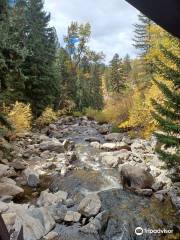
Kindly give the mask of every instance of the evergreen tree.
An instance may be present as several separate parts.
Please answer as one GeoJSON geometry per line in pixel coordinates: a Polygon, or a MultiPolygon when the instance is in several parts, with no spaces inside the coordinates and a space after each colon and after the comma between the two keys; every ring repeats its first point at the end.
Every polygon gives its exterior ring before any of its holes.
{"type": "Polygon", "coordinates": [[[131,60],[129,55],[127,54],[123,60],[123,66],[124,74],[126,78],[127,79],[132,69],[131,66],[131,60]]]}
{"type": "Polygon", "coordinates": [[[62,108],[64,108],[65,103],[67,100],[71,100],[75,102],[76,98],[76,80],[77,76],[73,74],[73,64],[71,60],[70,56],[66,50],[67,49],[61,48],[58,50],[56,60],[56,65],[59,81],[60,88],[59,91],[59,97],[57,98],[58,104],[57,102],[57,107],[62,108]]]}
{"type": "Polygon", "coordinates": [[[136,47],[139,51],[139,55],[142,57],[144,57],[147,53],[150,47],[150,36],[149,29],[151,25],[152,21],[144,15],[140,13],[138,16],[139,20],[139,23],[134,25],[135,29],[135,33],[134,40],[133,38],[135,49],[136,47]]]}
{"type": "Polygon", "coordinates": [[[110,62],[109,76],[108,85],[109,91],[116,93],[121,93],[125,88],[125,80],[123,68],[122,60],[120,59],[118,54],[116,53],[113,58],[110,62]]]}
{"type": "MultiPolygon", "coordinates": [[[[156,62],[155,68],[156,72],[161,78],[166,79],[169,84],[155,80],[154,80],[157,85],[162,92],[165,98],[163,103],[159,103],[154,98],[153,102],[154,110],[152,114],[154,118],[157,122],[162,133],[156,133],[157,138],[159,142],[164,145],[164,150],[162,147],[158,147],[157,150],[162,160],[166,162],[168,166],[179,166],[180,160],[180,59],[179,55],[175,55],[169,50],[161,46],[161,51],[163,55],[167,61],[162,62],[159,58],[156,62]],[[175,152],[168,152],[167,148],[171,148],[175,148],[175,152]],[[172,64],[170,67],[167,63],[172,62],[172,64]]],[[[179,47],[179,53],[180,51],[180,42],[176,43],[179,47]]]]}
{"type": "Polygon", "coordinates": [[[57,45],[57,38],[56,33],[54,28],[48,26],[50,19],[50,15],[44,11],[44,4],[43,0],[30,0],[27,2],[26,13],[26,20],[27,24],[25,34],[25,44],[29,52],[28,56],[27,56],[23,65],[23,71],[27,78],[25,88],[26,101],[30,103],[32,107],[33,111],[36,116],[40,115],[46,106],[53,104],[58,94],[58,87],[59,89],[58,79],[56,79],[55,68],[54,62],[56,53],[57,45]]]}
{"type": "Polygon", "coordinates": [[[24,99],[25,77],[21,70],[21,65],[24,60],[26,53],[26,49],[21,43],[20,29],[18,28],[19,24],[23,19],[22,14],[18,11],[18,7],[14,9],[10,9],[5,11],[7,13],[0,22],[0,33],[1,31],[0,40],[0,89],[1,93],[0,102],[4,102],[8,104],[12,103],[18,100],[21,101],[24,99]]]}
{"type": "Polygon", "coordinates": [[[103,56],[92,51],[89,51],[87,55],[81,60],[81,63],[78,72],[78,79],[79,79],[77,87],[77,93],[76,102],[78,110],[82,111],[85,108],[92,107],[90,108],[97,109],[101,109],[103,105],[102,89],[100,88],[102,87],[101,78],[102,75],[100,67],[101,67],[100,63],[103,56]]]}

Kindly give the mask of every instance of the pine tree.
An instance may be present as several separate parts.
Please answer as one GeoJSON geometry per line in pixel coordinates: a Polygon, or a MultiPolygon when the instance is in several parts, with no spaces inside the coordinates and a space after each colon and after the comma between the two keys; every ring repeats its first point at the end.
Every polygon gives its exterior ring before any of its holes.
{"type": "Polygon", "coordinates": [[[54,28],[48,26],[50,19],[50,15],[44,11],[44,4],[43,0],[29,0],[27,4],[26,11],[26,24],[27,22],[25,33],[25,44],[29,52],[28,56],[27,56],[23,65],[23,72],[26,76],[27,80],[26,79],[25,89],[26,101],[30,103],[32,107],[33,111],[36,116],[40,115],[43,110],[49,105],[52,106],[58,93],[58,89],[59,87],[55,72],[55,66],[54,62],[56,53],[57,45],[57,38],[56,33],[54,28]]]}
{"type": "Polygon", "coordinates": [[[123,68],[122,60],[120,59],[118,54],[116,53],[113,58],[110,62],[109,77],[108,85],[109,87],[109,91],[112,92],[117,93],[121,93],[125,88],[125,78],[123,68]]]}
{"type": "Polygon", "coordinates": [[[133,44],[139,51],[139,55],[142,57],[144,57],[147,53],[150,47],[150,36],[149,29],[151,25],[152,21],[144,15],[140,13],[138,16],[139,20],[139,23],[134,25],[135,29],[135,33],[134,40],[133,38],[134,44],[133,44]]]}
{"type": "Polygon", "coordinates": [[[131,60],[129,55],[128,54],[124,57],[123,62],[123,66],[124,74],[126,78],[127,79],[130,73],[132,68],[131,67],[131,60]]]}
{"type": "Polygon", "coordinates": [[[74,76],[73,68],[73,64],[70,57],[68,53],[65,49],[61,47],[58,51],[57,53],[56,60],[56,65],[59,81],[60,88],[59,91],[59,96],[57,99],[57,107],[62,108],[64,108],[65,102],[68,100],[74,101],[75,103],[76,97],[76,77],[77,79],[76,73],[74,76]]]}
{"type": "Polygon", "coordinates": [[[0,89],[1,92],[0,103],[1,105],[4,101],[7,105],[16,101],[21,101],[24,99],[25,77],[22,72],[20,67],[23,61],[26,54],[26,49],[21,43],[20,39],[21,39],[20,29],[18,28],[19,24],[23,20],[22,15],[18,10],[18,8],[12,9],[6,8],[6,13],[0,22],[0,30],[1,34],[0,39],[0,89]]]}
{"type": "MultiPolygon", "coordinates": [[[[168,166],[179,166],[180,160],[180,57],[176,55],[171,51],[166,49],[166,48],[161,46],[161,51],[163,55],[167,61],[165,62],[158,59],[155,66],[156,73],[162,78],[166,79],[169,84],[155,80],[154,80],[157,85],[162,92],[164,96],[164,102],[162,103],[157,102],[155,99],[152,101],[154,108],[154,110],[152,114],[154,118],[157,122],[159,127],[162,132],[157,132],[156,135],[158,140],[160,144],[158,145],[163,145],[164,147],[157,147],[157,151],[159,154],[162,160],[166,162],[168,166]],[[173,153],[168,151],[168,148],[175,148],[175,151],[173,153]],[[167,63],[172,62],[172,64],[170,67],[167,63]]],[[[177,45],[179,48],[179,54],[180,52],[180,42],[178,42],[177,45]]]]}

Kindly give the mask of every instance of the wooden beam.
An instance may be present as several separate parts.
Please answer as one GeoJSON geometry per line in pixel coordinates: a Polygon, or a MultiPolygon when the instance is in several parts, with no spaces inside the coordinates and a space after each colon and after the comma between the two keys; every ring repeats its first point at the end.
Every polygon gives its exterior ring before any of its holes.
{"type": "Polygon", "coordinates": [[[180,38],[180,0],[125,0],[128,2],[144,14],[151,19],[156,23],[173,35],[179,38],[180,38]]]}

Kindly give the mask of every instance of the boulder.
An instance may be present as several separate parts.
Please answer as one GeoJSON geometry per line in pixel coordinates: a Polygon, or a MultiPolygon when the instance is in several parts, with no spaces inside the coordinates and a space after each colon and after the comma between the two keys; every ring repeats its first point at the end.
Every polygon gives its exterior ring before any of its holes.
{"type": "Polygon", "coordinates": [[[4,177],[0,179],[0,182],[3,183],[7,183],[11,184],[16,185],[16,181],[13,180],[13,179],[5,177],[4,177]]]}
{"type": "Polygon", "coordinates": [[[114,143],[106,143],[102,144],[100,148],[107,151],[112,151],[125,149],[129,151],[131,151],[131,147],[125,143],[123,142],[118,142],[114,143]]]}
{"type": "Polygon", "coordinates": [[[88,195],[81,201],[79,205],[78,210],[83,216],[90,217],[94,216],[98,214],[101,208],[101,201],[98,195],[96,194],[90,194],[88,195]]]}
{"type": "Polygon", "coordinates": [[[101,144],[98,142],[91,142],[90,145],[91,146],[94,148],[100,149],[101,144]]]}
{"type": "Polygon", "coordinates": [[[175,207],[179,210],[180,208],[180,182],[175,182],[177,183],[174,183],[170,189],[169,194],[172,202],[175,207]]]}
{"type": "Polygon", "coordinates": [[[57,225],[56,227],[53,231],[57,232],[58,234],[58,240],[100,240],[100,238],[98,234],[87,234],[80,231],[81,229],[79,225],[75,224],[71,226],[57,225]]]}
{"type": "Polygon", "coordinates": [[[100,153],[101,161],[111,167],[115,167],[119,164],[121,164],[126,161],[127,161],[131,153],[132,152],[130,152],[126,150],[119,150],[121,151],[108,152],[104,152],[100,153]]]}
{"type": "Polygon", "coordinates": [[[13,161],[15,162],[11,162],[10,165],[12,167],[16,170],[24,170],[26,167],[26,163],[21,161],[13,161]]]}
{"type": "Polygon", "coordinates": [[[4,176],[7,176],[9,168],[9,166],[4,164],[0,164],[0,178],[4,176]]]}
{"type": "Polygon", "coordinates": [[[162,182],[156,182],[152,185],[152,188],[154,191],[158,191],[163,189],[164,185],[162,182]]]}
{"type": "Polygon", "coordinates": [[[140,195],[145,196],[151,196],[153,193],[152,189],[135,189],[135,192],[140,195]]]}
{"type": "Polygon", "coordinates": [[[110,129],[110,125],[106,124],[103,125],[98,128],[99,133],[104,134],[105,134],[109,133],[110,129]]]}
{"type": "Polygon", "coordinates": [[[59,204],[55,204],[48,206],[48,209],[50,213],[53,216],[54,220],[58,223],[62,223],[60,222],[64,221],[64,219],[66,215],[67,211],[67,207],[64,205],[57,203],[59,204]]]}
{"type": "Polygon", "coordinates": [[[21,188],[13,184],[9,183],[0,183],[0,197],[7,196],[7,195],[12,196],[13,196],[13,197],[18,195],[24,192],[25,191],[21,188]]]}
{"type": "Polygon", "coordinates": [[[74,206],[75,204],[74,200],[70,198],[69,198],[66,200],[62,202],[69,208],[74,206]]]}
{"type": "Polygon", "coordinates": [[[84,141],[91,142],[89,143],[94,142],[100,142],[100,140],[96,137],[89,137],[84,139],[86,140],[84,141]]]}
{"type": "Polygon", "coordinates": [[[40,150],[45,151],[47,150],[52,151],[59,153],[64,153],[65,151],[63,144],[58,141],[58,140],[53,139],[50,141],[45,141],[39,144],[39,146],[40,150]]]}
{"type": "Polygon", "coordinates": [[[59,238],[58,239],[58,234],[56,232],[53,231],[49,232],[46,236],[45,235],[43,239],[46,240],[58,240],[59,238]]]}
{"type": "Polygon", "coordinates": [[[44,229],[44,235],[46,234],[51,230],[52,230],[55,225],[55,222],[53,217],[49,212],[47,207],[42,207],[40,208],[34,208],[30,209],[27,211],[29,215],[33,217],[35,219],[39,220],[42,225],[44,229]]]}
{"type": "Polygon", "coordinates": [[[81,214],[77,212],[71,211],[67,211],[66,215],[65,216],[64,221],[69,222],[79,222],[80,218],[81,218],[81,214]]]}
{"type": "Polygon", "coordinates": [[[85,233],[88,234],[96,234],[102,230],[106,225],[108,220],[109,214],[107,211],[104,211],[100,213],[94,218],[86,225],[81,228],[80,231],[85,233]]]}
{"type": "Polygon", "coordinates": [[[33,210],[29,210],[20,205],[16,205],[14,204],[12,211],[16,213],[16,218],[15,223],[13,227],[17,233],[19,231],[22,225],[23,227],[23,231],[24,239],[29,240],[35,240],[40,239],[45,235],[54,227],[55,223],[52,218],[52,217],[47,214],[42,210],[34,210],[34,214],[36,217],[37,218],[34,218],[32,212],[33,210]],[[35,211],[38,212],[38,215],[36,215],[35,212],[35,211]]]}
{"type": "Polygon", "coordinates": [[[154,180],[151,174],[144,169],[137,166],[132,166],[129,164],[124,164],[126,165],[122,166],[120,173],[123,187],[125,188],[134,189],[149,189],[151,188],[153,183],[154,183],[154,180]]]}
{"type": "Polygon", "coordinates": [[[123,137],[123,134],[121,133],[111,133],[107,135],[105,135],[105,140],[108,141],[114,142],[118,142],[122,141],[123,137]]]}
{"type": "Polygon", "coordinates": [[[5,195],[1,197],[0,196],[0,201],[7,203],[11,202],[13,198],[13,196],[5,195]]]}
{"type": "Polygon", "coordinates": [[[161,202],[164,201],[164,195],[160,193],[156,193],[155,192],[154,197],[161,202]]]}
{"type": "Polygon", "coordinates": [[[39,185],[40,181],[39,178],[39,174],[35,171],[29,168],[27,168],[24,172],[27,182],[28,186],[35,188],[39,185]]]}
{"type": "MultiPolygon", "coordinates": [[[[161,182],[168,187],[171,187],[172,183],[171,179],[168,177],[169,173],[168,170],[163,169],[159,169],[158,167],[159,173],[157,177],[156,176],[156,181],[159,182],[161,182]]],[[[152,165],[150,168],[152,169],[152,165]]]]}
{"type": "Polygon", "coordinates": [[[53,194],[54,193],[51,193],[47,190],[43,191],[42,191],[38,200],[37,201],[37,205],[40,206],[47,206],[52,205],[57,203],[61,203],[63,201],[67,199],[68,193],[63,191],[59,191],[53,194]]]}

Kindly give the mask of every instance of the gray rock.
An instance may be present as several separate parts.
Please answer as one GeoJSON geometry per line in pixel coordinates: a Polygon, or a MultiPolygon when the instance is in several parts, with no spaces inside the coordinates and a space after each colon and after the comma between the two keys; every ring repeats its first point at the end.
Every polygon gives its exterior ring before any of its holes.
{"type": "Polygon", "coordinates": [[[121,164],[126,161],[127,161],[131,153],[132,152],[130,152],[126,150],[119,150],[121,151],[108,152],[104,152],[100,153],[100,155],[102,162],[110,166],[111,167],[115,167],[119,164],[121,164]]]}
{"type": "Polygon", "coordinates": [[[40,182],[39,178],[39,174],[35,171],[29,168],[27,168],[24,172],[27,182],[28,186],[32,187],[36,187],[38,186],[40,182]]]}
{"type": "Polygon", "coordinates": [[[66,215],[67,211],[67,207],[63,205],[59,204],[54,204],[56,205],[52,205],[48,206],[48,209],[50,213],[53,217],[56,222],[61,223],[63,220],[64,222],[64,219],[66,215]]]}
{"type": "Polygon", "coordinates": [[[96,137],[89,137],[84,139],[86,140],[84,141],[91,142],[89,143],[94,142],[99,142],[100,144],[100,140],[96,137]]]}
{"type": "Polygon", "coordinates": [[[51,229],[52,230],[55,225],[55,223],[54,219],[51,215],[48,210],[48,208],[44,207],[40,207],[42,208],[34,208],[27,211],[29,215],[33,217],[35,219],[39,220],[42,225],[44,229],[44,235],[48,233],[51,229]]]}
{"type": "Polygon", "coordinates": [[[96,234],[103,229],[106,225],[108,220],[109,214],[107,211],[104,211],[100,213],[86,225],[82,227],[80,231],[85,233],[92,234],[96,234]]]}
{"type": "Polygon", "coordinates": [[[13,179],[5,177],[4,177],[0,179],[0,182],[3,183],[7,183],[11,184],[16,185],[16,181],[13,180],[13,179]]]}
{"type": "Polygon", "coordinates": [[[79,205],[78,210],[81,214],[87,217],[89,217],[94,216],[98,214],[101,208],[101,201],[98,195],[96,194],[90,194],[88,195],[81,201],[79,205]]]}
{"type": "Polygon", "coordinates": [[[50,141],[46,141],[39,144],[39,146],[40,150],[45,151],[47,150],[52,151],[59,153],[64,153],[65,151],[63,144],[58,141],[58,140],[53,139],[50,141]]]}
{"type": "Polygon", "coordinates": [[[63,203],[69,208],[74,206],[75,204],[73,200],[74,199],[68,198],[70,199],[65,200],[63,203]]]}
{"type": "Polygon", "coordinates": [[[21,188],[13,184],[9,183],[0,183],[0,197],[7,196],[7,195],[12,196],[13,196],[13,197],[18,195],[24,192],[25,191],[21,188]]]}
{"type": "Polygon", "coordinates": [[[39,209],[33,208],[35,209],[28,209],[23,206],[15,204],[13,204],[12,208],[12,212],[16,213],[16,218],[15,223],[13,227],[17,233],[23,225],[23,229],[24,239],[29,240],[35,240],[40,239],[50,231],[55,225],[54,219],[48,213],[44,208],[39,209]]]}
{"type": "Polygon", "coordinates": [[[160,201],[161,203],[164,199],[164,195],[160,193],[156,193],[155,192],[154,197],[160,201]]]}
{"type": "Polygon", "coordinates": [[[81,214],[77,212],[71,211],[67,211],[66,215],[65,216],[64,221],[69,222],[79,222],[80,218],[81,218],[81,214]]]}
{"type": "Polygon", "coordinates": [[[111,129],[110,125],[106,124],[103,125],[98,128],[99,133],[104,134],[106,134],[110,132],[110,127],[111,129]]]}
{"type": "Polygon", "coordinates": [[[61,191],[59,191],[53,194],[54,193],[51,193],[47,190],[43,191],[42,191],[40,196],[38,200],[37,201],[37,205],[40,206],[48,206],[54,204],[60,203],[65,200],[66,200],[68,195],[67,192],[61,191]]]}
{"type": "Polygon", "coordinates": [[[179,211],[180,207],[180,183],[174,183],[169,192],[170,197],[173,204],[179,211]]]}
{"type": "Polygon", "coordinates": [[[56,232],[52,231],[50,232],[45,236],[44,236],[43,240],[58,240],[58,234],[56,232]]]}
{"type": "MultiPolygon", "coordinates": [[[[162,218],[165,216],[160,216],[158,209],[153,209],[150,203],[152,198],[145,198],[141,196],[136,195],[127,191],[124,191],[120,189],[113,189],[105,191],[99,193],[100,198],[102,203],[102,211],[108,210],[109,214],[107,223],[103,229],[101,235],[104,240],[133,240],[138,239],[135,233],[136,226],[140,226],[144,229],[153,229],[154,224],[158,224],[159,228],[163,230],[162,218]],[[145,210],[145,213],[142,212],[145,210]]],[[[142,235],[145,236],[139,239],[146,240],[153,240],[157,239],[157,235],[153,234],[142,235]]],[[[169,225],[170,220],[167,225],[169,225]]]]}
{"type": "Polygon", "coordinates": [[[122,166],[121,171],[120,173],[123,187],[131,189],[149,189],[151,188],[153,183],[154,183],[154,180],[151,174],[144,169],[136,166],[132,166],[128,164],[122,166]]]}
{"type": "Polygon", "coordinates": [[[8,175],[9,166],[4,164],[0,164],[0,178],[8,175]]]}
{"type": "Polygon", "coordinates": [[[95,148],[99,149],[101,145],[99,142],[91,142],[90,145],[91,146],[94,148],[95,148]]]}
{"type": "Polygon", "coordinates": [[[80,226],[76,225],[71,226],[57,225],[55,229],[53,230],[56,231],[58,234],[58,240],[100,240],[100,237],[98,235],[92,234],[87,234],[80,231],[80,226]]]}
{"type": "Polygon", "coordinates": [[[145,196],[151,196],[153,193],[152,189],[136,189],[135,192],[140,195],[145,196]]]}
{"type": "Polygon", "coordinates": [[[156,182],[152,185],[152,189],[155,191],[158,191],[163,189],[164,184],[161,182],[156,182]]]}
{"type": "Polygon", "coordinates": [[[26,163],[21,161],[13,161],[15,162],[11,162],[10,165],[12,167],[16,170],[24,170],[26,167],[26,163]]]}
{"type": "Polygon", "coordinates": [[[107,135],[105,135],[105,140],[107,141],[118,142],[122,141],[123,137],[123,134],[121,133],[111,133],[107,135]]]}
{"type": "Polygon", "coordinates": [[[5,195],[1,197],[0,196],[0,201],[7,203],[10,203],[12,201],[13,197],[14,196],[5,195]]]}
{"type": "Polygon", "coordinates": [[[112,151],[125,149],[129,151],[131,150],[130,146],[123,142],[117,142],[115,143],[105,143],[100,146],[101,149],[108,151],[112,151]]]}

